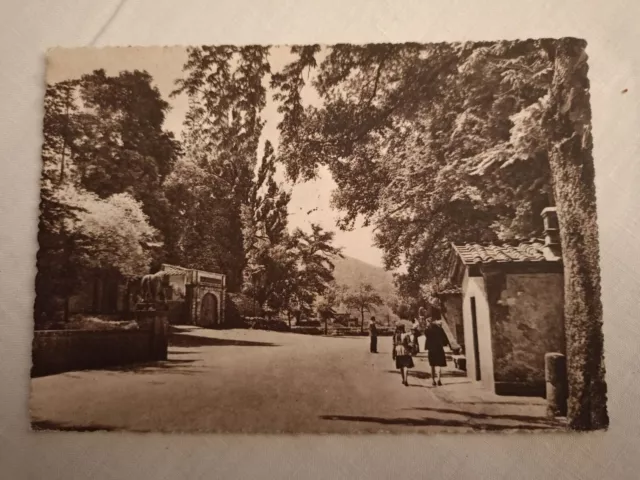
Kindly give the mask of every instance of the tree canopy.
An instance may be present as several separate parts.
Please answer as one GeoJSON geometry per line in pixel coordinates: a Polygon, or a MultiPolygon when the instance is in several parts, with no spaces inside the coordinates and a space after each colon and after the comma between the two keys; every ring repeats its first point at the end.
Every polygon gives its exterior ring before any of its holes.
{"type": "Polygon", "coordinates": [[[162,181],[172,168],[180,149],[172,133],[163,130],[164,116],[169,107],[146,72],[123,72],[116,76],[108,76],[102,69],[78,78],[47,86],[43,127],[41,212],[39,233],[38,274],[36,281],[36,320],[52,315],[60,302],[66,304],[88,271],[105,268],[123,275],[142,274],[149,270],[153,254],[145,245],[169,238],[173,229],[169,207],[163,193],[162,181]]]}
{"type": "Polygon", "coordinates": [[[364,328],[364,311],[371,312],[372,307],[383,305],[384,301],[371,284],[367,283],[361,283],[355,291],[347,292],[344,298],[344,302],[348,308],[351,308],[359,311],[361,315],[361,332],[364,328]]]}
{"type": "Polygon", "coordinates": [[[550,175],[545,149],[532,150],[517,133],[540,98],[546,95],[553,70],[542,41],[451,44],[413,44],[333,45],[317,67],[312,83],[322,99],[322,107],[301,105],[299,92],[304,82],[303,69],[316,67],[317,46],[291,48],[299,57],[271,80],[277,90],[283,114],[279,154],[291,181],[313,179],[320,165],[327,165],[338,186],[333,198],[334,206],[343,212],[341,227],[349,230],[359,216],[376,228],[375,243],[383,250],[386,266],[394,269],[404,263],[407,272],[398,278],[401,290],[416,295],[423,283],[436,282],[442,278],[450,242],[485,241],[537,235],[541,230],[539,213],[549,200],[550,175]],[[514,168],[512,161],[525,152],[530,163],[526,169],[514,168]]]}

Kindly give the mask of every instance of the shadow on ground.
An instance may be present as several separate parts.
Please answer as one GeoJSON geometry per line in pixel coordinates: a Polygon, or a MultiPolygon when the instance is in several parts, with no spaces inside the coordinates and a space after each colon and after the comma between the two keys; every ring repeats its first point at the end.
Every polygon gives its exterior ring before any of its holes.
{"type": "MultiPolygon", "coordinates": [[[[409,370],[409,378],[416,378],[424,380],[427,379],[431,379],[431,373],[429,372],[417,370],[409,370]]],[[[443,371],[440,378],[465,378],[466,376],[465,372],[461,371],[443,371]]],[[[388,370],[387,373],[399,375],[399,370],[388,370]]]]}
{"type": "MultiPolygon", "coordinates": [[[[403,410],[410,410],[425,411],[444,414],[453,414],[466,416],[473,419],[480,420],[509,420],[548,426],[549,427],[560,426],[559,422],[549,418],[535,416],[508,414],[493,414],[480,413],[443,408],[417,407],[415,408],[407,408],[403,410]]],[[[482,406],[484,402],[479,402],[474,405],[482,406]]]]}
{"type": "MultiPolygon", "coordinates": [[[[476,405],[480,404],[485,405],[494,405],[517,406],[522,406],[528,404],[527,402],[507,401],[490,401],[482,400],[481,402],[475,401],[452,401],[451,404],[462,405],[476,405]]],[[[528,398],[533,398],[532,396],[528,398]]],[[[449,386],[451,385],[446,385],[449,386]]]]}
{"type": "Polygon", "coordinates": [[[37,431],[67,431],[86,432],[109,431],[114,431],[118,429],[113,427],[100,425],[93,425],[81,426],[65,424],[49,421],[32,421],[31,424],[32,430],[37,431]]]}
{"type": "Polygon", "coordinates": [[[468,428],[473,430],[482,431],[526,430],[545,430],[549,431],[558,430],[557,426],[551,425],[541,425],[537,424],[529,425],[512,425],[489,423],[471,423],[467,420],[457,420],[443,419],[431,417],[415,418],[401,417],[389,418],[366,416],[332,415],[324,415],[319,417],[324,420],[330,420],[375,423],[382,425],[393,425],[423,427],[427,426],[442,427],[468,428]]]}
{"type": "Polygon", "coordinates": [[[191,347],[216,346],[244,346],[267,347],[275,347],[280,345],[271,343],[239,340],[223,339],[219,338],[205,337],[180,333],[172,333],[169,338],[169,346],[174,347],[182,347],[187,348],[191,347]]]}
{"type": "Polygon", "coordinates": [[[186,368],[197,360],[168,359],[170,360],[143,363],[105,368],[102,370],[113,372],[125,372],[143,374],[148,374],[164,372],[178,373],[186,375],[190,375],[203,372],[202,370],[186,368]]]}

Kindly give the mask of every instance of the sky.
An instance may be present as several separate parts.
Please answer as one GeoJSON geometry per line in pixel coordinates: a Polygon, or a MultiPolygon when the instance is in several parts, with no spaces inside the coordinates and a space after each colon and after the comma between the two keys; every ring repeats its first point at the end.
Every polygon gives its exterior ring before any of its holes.
{"type": "MultiPolygon", "coordinates": [[[[104,69],[108,75],[115,75],[124,70],[146,70],[152,77],[163,98],[170,103],[171,109],[165,118],[165,128],[175,133],[180,138],[188,106],[186,94],[170,99],[169,94],[175,88],[174,81],[182,76],[182,67],[187,57],[186,47],[122,47],[112,48],[53,49],[48,52],[46,78],[48,83],[77,78],[100,68],[104,69]]],[[[335,226],[339,213],[330,207],[331,193],[336,185],[327,169],[322,167],[316,180],[293,186],[289,212],[289,223],[291,230],[297,227],[307,230],[312,222],[336,233],[335,245],[343,248],[344,254],[377,266],[382,266],[382,252],[373,245],[373,229],[358,224],[354,230],[347,232],[341,231],[335,226]]],[[[262,134],[261,147],[267,139],[277,148],[279,135],[277,128],[281,116],[277,111],[277,105],[271,97],[272,92],[268,90],[266,107],[261,114],[266,123],[262,134]]],[[[272,47],[269,60],[273,72],[280,70],[291,58],[288,47],[272,47]]],[[[320,101],[315,91],[309,85],[301,93],[303,103],[316,105],[320,101]]]]}

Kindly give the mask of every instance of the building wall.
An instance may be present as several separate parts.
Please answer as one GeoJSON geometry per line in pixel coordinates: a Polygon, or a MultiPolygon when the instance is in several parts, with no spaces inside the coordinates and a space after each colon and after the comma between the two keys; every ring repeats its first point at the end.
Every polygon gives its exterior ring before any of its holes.
{"type": "Polygon", "coordinates": [[[443,305],[443,314],[446,320],[449,325],[450,329],[459,345],[464,348],[465,341],[464,336],[463,313],[462,314],[463,302],[463,298],[461,294],[447,294],[440,297],[443,305]]]}
{"type": "Polygon", "coordinates": [[[462,286],[462,310],[464,329],[465,356],[467,363],[467,377],[476,382],[476,364],[474,348],[472,321],[471,298],[475,297],[480,367],[481,379],[479,383],[484,387],[492,391],[494,390],[493,358],[491,335],[489,307],[485,290],[483,277],[470,277],[465,273],[462,286]]]}
{"type": "Polygon", "coordinates": [[[196,270],[193,271],[192,281],[194,285],[193,293],[192,316],[193,322],[197,325],[216,328],[224,324],[225,316],[225,295],[226,279],[224,275],[196,270]],[[201,315],[202,300],[207,293],[213,294],[217,301],[217,323],[214,325],[205,325],[201,315]]]}
{"type": "Polygon", "coordinates": [[[492,321],[491,328],[494,371],[497,393],[544,395],[545,382],[544,371],[544,355],[548,352],[565,353],[565,337],[563,315],[564,306],[563,277],[562,273],[537,273],[533,274],[498,274],[486,283],[489,295],[492,321]]]}
{"type": "Polygon", "coordinates": [[[186,295],[186,274],[181,275],[178,274],[174,275],[169,275],[169,283],[171,287],[171,300],[177,300],[184,299],[186,295]]]}

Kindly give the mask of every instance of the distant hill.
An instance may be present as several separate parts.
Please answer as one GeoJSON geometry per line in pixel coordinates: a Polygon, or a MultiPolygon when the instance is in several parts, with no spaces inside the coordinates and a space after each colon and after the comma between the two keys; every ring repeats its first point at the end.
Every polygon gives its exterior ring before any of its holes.
{"type": "Polygon", "coordinates": [[[334,261],[335,266],[334,275],[337,283],[345,286],[351,289],[355,289],[362,283],[370,283],[378,292],[383,298],[387,299],[394,296],[395,290],[392,273],[381,268],[351,257],[346,256],[343,258],[339,258],[334,261]]]}
{"type": "MultiPolygon", "coordinates": [[[[343,258],[339,258],[334,261],[335,266],[334,275],[337,284],[345,286],[351,290],[357,289],[361,283],[370,283],[382,298],[386,301],[391,300],[395,294],[395,287],[393,281],[393,274],[387,271],[382,268],[351,257],[346,256],[343,258]]],[[[379,322],[384,323],[397,321],[398,317],[392,312],[388,306],[384,305],[369,313],[365,313],[365,321],[373,314],[379,322]]],[[[352,310],[351,315],[360,319],[360,313],[352,310]]]]}

